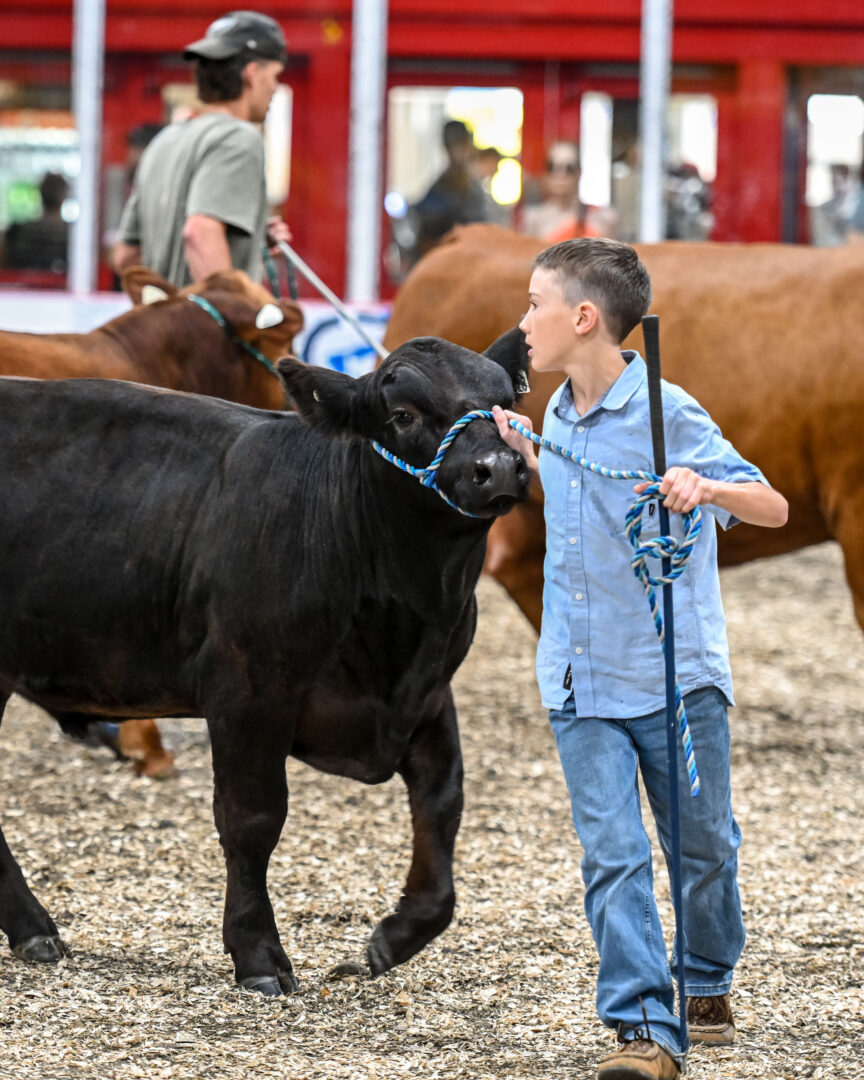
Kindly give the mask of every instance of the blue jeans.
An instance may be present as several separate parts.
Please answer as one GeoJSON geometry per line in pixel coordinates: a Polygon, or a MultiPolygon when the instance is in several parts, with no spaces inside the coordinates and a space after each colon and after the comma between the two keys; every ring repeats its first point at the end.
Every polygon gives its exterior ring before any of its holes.
{"type": "MultiPolygon", "coordinates": [[[[674,1016],[675,957],[670,968],[654,896],[650,842],[643,825],[636,770],[641,774],[668,867],[670,837],[666,749],[665,710],[626,721],[577,716],[572,696],[560,710],[551,710],[550,718],[569,791],[575,826],[584,850],[582,864],[586,911],[600,958],[596,1005],[602,1022],[613,1029],[619,1022],[643,1026],[642,999],[653,1038],[675,1055],[681,1053],[679,1021],[674,1016]]],[[[701,784],[701,795],[691,797],[680,744],[678,778],[682,864],[682,893],[685,982],[687,996],[712,996],[728,993],[745,938],[737,880],[737,851],[742,836],[731,811],[729,729],[725,696],[711,686],[688,694],[684,698],[701,784]]]]}

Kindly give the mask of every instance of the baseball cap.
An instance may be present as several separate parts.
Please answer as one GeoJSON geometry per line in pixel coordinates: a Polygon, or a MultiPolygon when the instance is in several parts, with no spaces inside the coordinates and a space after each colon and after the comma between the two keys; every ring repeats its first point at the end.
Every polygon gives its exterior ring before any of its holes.
{"type": "Polygon", "coordinates": [[[185,59],[201,58],[218,60],[231,58],[245,52],[264,59],[286,62],[286,44],[283,32],[277,22],[268,16],[252,11],[241,10],[227,13],[209,25],[203,38],[185,47],[183,55],[185,59]]]}

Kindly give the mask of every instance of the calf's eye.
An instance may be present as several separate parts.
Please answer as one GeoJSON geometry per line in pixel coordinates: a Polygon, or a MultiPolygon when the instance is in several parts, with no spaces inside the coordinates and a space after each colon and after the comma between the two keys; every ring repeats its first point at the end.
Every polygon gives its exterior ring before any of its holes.
{"type": "Polygon", "coordinates": [[[397,428],[401,430],[405,430],[413,424],[414,420],[414,416],[406,410],[402,409],[395,409],[390,418],[390,422],[397,428]]]}

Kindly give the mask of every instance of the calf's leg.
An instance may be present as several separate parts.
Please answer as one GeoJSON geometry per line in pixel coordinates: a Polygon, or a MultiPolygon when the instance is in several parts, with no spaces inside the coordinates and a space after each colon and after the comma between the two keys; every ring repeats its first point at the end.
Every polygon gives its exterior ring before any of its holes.
{"type": "MultiPolygon", "coordinates": [[[[0,831],[0,929],[7,935],[12,953],[20,959],[31,962],[56,962],[66,953],[66,949],[51,918],[30,890],[1,830],[0,831]]],[[[9,694],[0,694],[0,720],[8,700],[9,694]]]]}
{"type": "MultiPolygon", "coordinates": [[[[404,890],[395,913],[383,919],[371,936],[365,953],[371,975],[377,975],[410,959],[450,924],[454,910],[453,853],[463,805],[463,770],[455,707],[448,691],[448,701],[437,718],[417,732],[399,769],[407,787],[413,827],[413,845],[412,860],[404,890]]],[[[353,974],[363,969],[349,962],[333,968],[333,975],[353,974]]]]}
{"type": "Polygon", "coordinates": [[[226,862],[227,878],[222,941],[234,964],[236,982],[242,986],[274,997],[300,989],[289,960],[282,947],[267,890],[267,867],[287,815],[288,793],[285,771],[286,752],[273,728],[249,721],[247,717],[233,717],[230,722],[209,722],[214,772],[214,816],[226,862]]]}

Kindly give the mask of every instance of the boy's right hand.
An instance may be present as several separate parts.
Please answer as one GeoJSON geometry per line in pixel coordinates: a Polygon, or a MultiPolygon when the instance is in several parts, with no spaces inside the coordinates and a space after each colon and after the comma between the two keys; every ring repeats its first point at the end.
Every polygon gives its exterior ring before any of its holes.
{"type": "Polygon", "coordinates": [[[515,420],[532,432],[533,426],[530,417],[507,410],[495,405],[492,409],[493,418],[498,428],[500,436],[508,446],[521,453],[530,467],[536,467],[537,459],[535,444],[509,425],[509,419],[515,420]]]}

